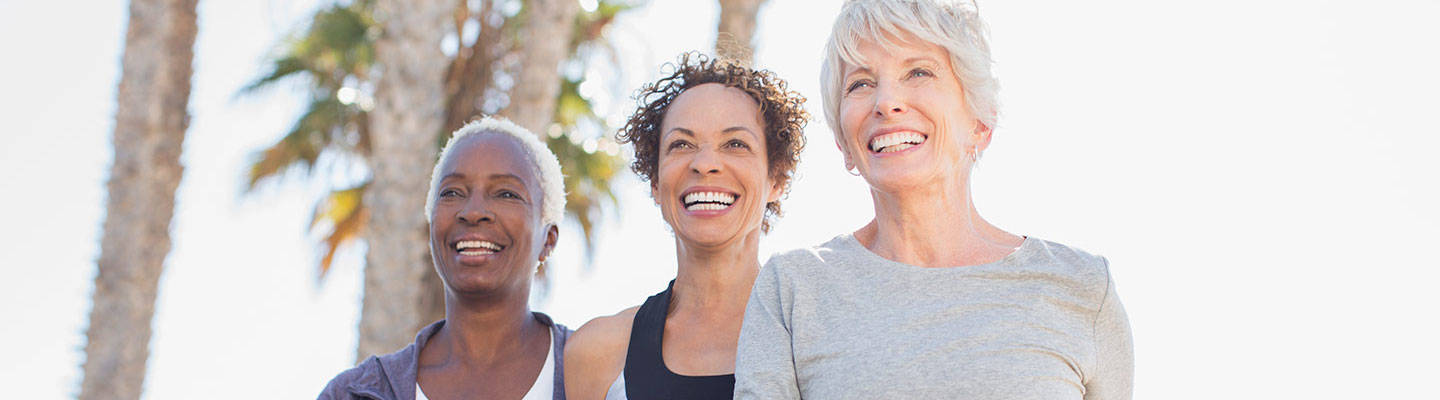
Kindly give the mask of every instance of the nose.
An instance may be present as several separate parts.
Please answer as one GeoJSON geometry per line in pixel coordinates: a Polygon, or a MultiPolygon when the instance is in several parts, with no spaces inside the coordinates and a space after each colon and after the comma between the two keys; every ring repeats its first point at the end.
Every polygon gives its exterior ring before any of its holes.
{"type": "Polygon", "coordinates": [[[897,85],[886,85],[877,88],[874,112],[877,117],[885,117],[895,115],[902,114],[908,111],[908,107],[905,101],[902,91],[895,87],[897,85]]]}
{"type": "Polygon", "coordinates": [[[464,206],[457,212],[456,217],[460,222],[468,224],[478,224],[482,222],[493,222],[495,217],[493,213],[489,210],[485,201],[479,198],[484,196],[475,196],[465,202],[464,206]]]}
{"type": "Polygon", "coordinates": [[[701,175],[718,174],[722,168],[715,150],[710,149],[700,149],[691,160],[690,165],[693,172],[701,175]]]}

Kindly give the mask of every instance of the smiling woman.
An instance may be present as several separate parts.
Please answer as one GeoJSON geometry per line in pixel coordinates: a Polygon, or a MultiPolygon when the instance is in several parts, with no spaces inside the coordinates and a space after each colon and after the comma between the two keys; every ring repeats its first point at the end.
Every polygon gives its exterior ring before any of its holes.
{"type": "Polygon", "coordinates": [[[372,398],[377,399],[473,398],[479,392],[499,398],[546,399],[563,398],[563,352],[570,330],[528,307],[530,284],[539,264],[547,260],[559,237],[557,224],[564,210],[563,177],[556,157],[531,133],[508,121],[486,118],[458,129],[446,145],[433,172],[425,213],[430,223],[430,248],[435,269],[445,286],[445,318],[421,330],[414,343],[395,353],[373,357],[334,378],[321,395],[322,399],[372,398]]]}
{"type": "Polygon", "coordinates": [[[735,399],[858,398],[1130,399],[1133,363],[1129,325],[1104,258],[1049,241],[1009,233],[982,218],[971,198],[971,171],[991,139],[996,120],[996,85],[983,26],[973,2],[956,0],[851,0],[844,6],[833,27],[821,76],[826,115],[848,168],[868,183],[875,216],[867,225],[815,247],[776,254],[758,276],[746,312],[737,355],[735,399]]]}
{"type": "Polygon", "coordinates": [[[573,399],[730,399],[733,393],[735,352],[746,299],[758,271],[758,239],[781,210],[779,202],[788,185],[803,144],[802,130],[807,119],[802,98],[771,73],[685,54],[671,75],[641,89],[640,106],[618,137],[635,148],[634,171],[650,183],[651,195],[675,235],[678,271],[669,288],[649,298],[643,305],[591,321],[580,328],[566,351],[568,395],[573,399]]]}

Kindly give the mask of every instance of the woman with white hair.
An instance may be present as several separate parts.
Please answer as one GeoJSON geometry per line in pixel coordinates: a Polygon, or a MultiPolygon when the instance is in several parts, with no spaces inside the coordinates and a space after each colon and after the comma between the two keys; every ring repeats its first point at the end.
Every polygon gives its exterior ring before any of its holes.
{"type": "Polygon", "coordinates": [[[841,235],[817,247],[786,252],[772,257],[758,276],[747,307],[737,354],[736,399],[850,398],[1089,399],[1127,399],[1131,396],[1133,361],[1130,329],[1105,259],[1065,245],[1007,232],[983,219],[972,201],[971,171],[992,138],[997,114],[997,87],[984,28],[973,3],[942,0],[847,0],[832,29],[821,74],[825,114],[848,168],[869,183],[875,218],[857,231],[841,235]]]}
{"type": "Polygon", "coordinates": [[[563,350],[570,331],[544,314],[528,310],[530,284],[539,264],[545,261],[558,241],[558,224],[564,212],[565,198],[560,166],[554,154],[532,133],[506,120],[487,118],[468,124],[456,131],[446,144],[433,171],[426,205],[432,260],[445,289],[445,318],[422,329],[412,344],[395,353],[371,358],[334,378],[319,397],[323,399],[455,399],[484,398],[507,399],[564,399],[563,350]]]}

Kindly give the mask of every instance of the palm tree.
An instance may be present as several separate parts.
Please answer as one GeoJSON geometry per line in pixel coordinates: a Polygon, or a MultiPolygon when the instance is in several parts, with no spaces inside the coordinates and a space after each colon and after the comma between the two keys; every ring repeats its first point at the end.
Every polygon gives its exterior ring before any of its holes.
{"type": "MultiPolygon", "coordinates": [[[[566,176],[568,214],[581,225],[588,251],[594,224],[604,204],[615,201],[608,184],[618,169],[618,156],[601,150],[595,140],[581,141],[583,126],[607,130],[578,89],[585,78],[558,74],[560,62],[579,63],[603,46],[602,31],[618,13],[634,6],[604,1],[594,11],[577,11],[573,1],[494,0],[447,3],[448,20],[430,23],[443,33],[428,48],[438,48],[442,42],[452,46],[439,59],[446,63],[436,93],[443,94],[443,110],[437,120],[444,122],[425,139],[412,136],[412,143],[429,144],[425,170],[409,178],[413,182],[428,183],[427,176],[445,132],[452,131],[478,115],[502,113],[542,135],[561,160],[566,176]],[[526,32],[540,30],[543,35],[526,32]]],[[[311,86],[311,104],[287,135],[258,154],[249,171],[248,187],[253,190],[265,181],[295,171],[340,184],[317,206],[311,226],[325,233],[319,271],[324,276],[338,247],[369,234],[382,235],[382,230],[398,232],[395,227],[365,229],[368,224],[378,224],[379,210],[371,207],[379,182],[378,147],[379,111],[379,86],[375,80],[377,56],[377,33],[386,30],[374,18],[377,6],[372,0],[358,0],[318,11],[306,32],[289,41],[266,74],[244,89],[243,93],[270,87],[280,81],[302,78],[311,86]],[[356,166],[370,171],[361,179],[344,180],[356,166]]],[[[409,306],[411,323],[395,323],[370,312],[380,310],[367,303],[362,315],[360,356],[392,350],[406,343],[418,326],[444,316],[439,279],[429,272],[428,254],[398,256],[412,265],[408,271],[420,273],[387,281],[415,288],[419,300],[384,300],[409,306]],[[370,340],[369,319],[377,329],[394,330],[387,340],[370,340]]],[[[370,285],[367,271],[366,298],[386,299],[370,285]]],[[[411,248],[425,250],[423,218],[418,232],[419,244],[411,248]]],[[[376,237],[370,236],[370,253],[377,251],[376,237]]],[[[376,256],[369,255],[367,270],[375,268],[376,256]]],[[[414,191],[423,202],[424,186],[414,191]]],[[[418,217],[420,208],[404,211],[418,217]]]]}
{"type": "Polygon", "coordinates": [[[757,15],[760,8],[767,0],[719,0],[721,11],[717,30],[716,49],[717,57],[734,60],[744,65],[749,66],[753,65],[754,52],[753,39],[756,28],[757,15]]]}
{"type": "Polygon", "coordinates": [[[427,222],[422,213],[428,187],[428,173],[433,162],[433,137],[443,130],[445,99],[441,80],[446,67],[446,58],[435,44],[443,39],[448,16],[452,8],[447,0],[379,0],[376,4],[380,33],[375,43],[375,63],[383,74],[377,81],[370,139],[372,151],[368,160],[372,180],[363,197],[370,213],[367,235],[369,247],[366,258],[365,289],[359,339],[359,354],[381,354],[403,346],[423,323],[419,314],[429,288],[418,284],[429,271],[429,262],[427,222]]]}
{"type": "Polygon", "coordinates": [[[521,64],[529,67],[518,70],[518,78],[505,113],[508,118],[531,131],[539,133],[546,132],[554,116],[555,100],[560,90],[559,65],[567,57],[574,17],[580,8],[575,0],[531,0],[526,7],[527,14],[524,25],[520,30],[520,37],[527,38],[519,50],[521,64]]]}
{"type": "Polygon", "coordinates": [[[132,0],[117,98],[116,117],[113,140],[114,158],[107,187],[109,195],[87,340],[80,399],[138,399],[142,391],[159,277],[171,245],[169,227],[173,214],[174,196],[183,172],[179,159],[188,122],[187,108],[192,70],[193,49],[197,31],[196,0],[132,0]]]}

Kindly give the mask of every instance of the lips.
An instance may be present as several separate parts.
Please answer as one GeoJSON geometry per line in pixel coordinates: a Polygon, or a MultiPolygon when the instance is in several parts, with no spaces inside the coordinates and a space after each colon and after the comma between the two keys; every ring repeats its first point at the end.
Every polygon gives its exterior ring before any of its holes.
{"type": "Polygon", "coordinates": [[[693,188],[681,194],[681,202],[687,211],[717,211],[726,209],[732,206],[738,197],[735,193],[723,190],[710,188],[693,188]]]}

